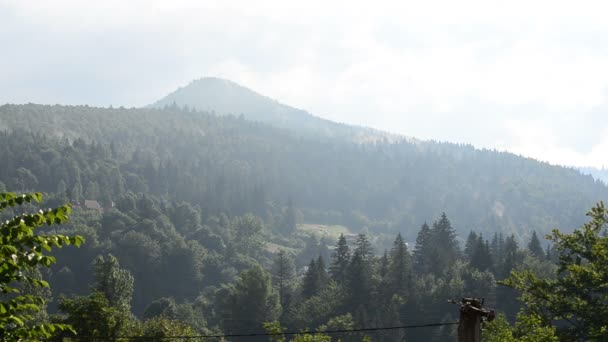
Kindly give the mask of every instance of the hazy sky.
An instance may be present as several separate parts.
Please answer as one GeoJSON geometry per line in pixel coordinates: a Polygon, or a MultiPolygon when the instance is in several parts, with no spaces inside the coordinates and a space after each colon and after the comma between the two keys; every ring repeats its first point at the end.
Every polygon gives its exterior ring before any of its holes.
{"type": "Polygon", "coordinates": [[[416,137],[464,143],[507,150],[559,164],[608,166],[608,3],[604,1],[419,1],[375,1],[362,4],[352,0],[344,1],[296,1],[133,1],[0,0],[0,103],[43,103],[140,106],[149,104],[191,80],[205,76],[224,77],[290,105],[333,120],[364,125],[416,137]]]}

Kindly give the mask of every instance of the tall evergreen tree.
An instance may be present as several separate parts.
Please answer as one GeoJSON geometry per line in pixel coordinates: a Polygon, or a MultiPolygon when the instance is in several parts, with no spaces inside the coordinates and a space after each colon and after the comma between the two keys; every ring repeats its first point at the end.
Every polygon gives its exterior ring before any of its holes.
{"type": "Polygon", "coordinates": [[[332,254],[332,262],[330,266],[330,274],[333,280],[334,280],[340,284],[345,284],[347,279],[347,273],[351,258],[350,249],[347,243],[346,239],[342,233],[338,240],[335,250],[332,254]]]}
{"type": "Polygon", "coordinates": [[[354,255],[355,254],[359,254],[365,261],[369,262],[373,259],[374,255],[372,246],[368,239],[366,234],[359,234],[355,243],[354,255]]]}
{"type": "Polygon", "coordinates": [[[540,259],[544,259],[545,258],[545,254],[535,231],[533,231],[531,239],[528,245],[528,248],[532,255],[540,259]]]}
{"type": "Polygon", "coordinates": [[[389,271],[390,263],[388,256],[388,252],[389,251],[385,250],[383,255],[380,259],[380,264],[379,273],[380,277],[384,280],[388,275],[389,271]]]}
{"type": "Polygon", "coordinates": [[[280,302],[283,307],[288,307],[288,302],[287,289],[290,283],[292,282],[295,275],[295,265],[294,260],[292,256],[287,254],[284,250],[279,250],[274,260],[272,276],[273,276],[273,284],[279,288],[279,296],[280,302]]]}
{"type": "Polygon", "coordinates": [[[388,276],[390,280],[390,286],[394,292],[392,292],[403,296],[407,296],[409,292],[411,284],[411,258],[407,248],[407,246],[400,233],[399,233],[396,238],[390,253],[390,263],[388,276]]]}
{"type": "Polygon", "coordinates": [[[435,222],[431,231],[432,248],[433,252],[431,255],[431,270],[436,274],[443,274],[454,261],[460,258],[460,250],[456,238],[456,234],[446,214],[442,213],[440,220],[435,222]]]}
{"type": "Polygon", "coordinates": [[[317,259],[316,263],[318,278],[318,289],[321,290],[329,283],[329,276],[326,268],[324,259],[322,255],[318,255],[320,256],[317,259]]]}
{"type": "Polygon", "coordinates": [[[319,292],[320,288],[320,278],[319,269],[315,260],[316,259],[311,259],[303,279],[302,288],[302,296],[305,298],[309,298],[315,295],[319,292]]]}
{"type": "Polygon", "coordinates": [[[486,239],[485,242],[481,233],[477,239],[475,243],[475,247],[473,249],[473,253],[470,259],[470,265],[475,268],[481,271],[491,270],[493,266],[493,261],[492,256],[490,252],[490,248],[489,243],[486,239]]]}
{"type": "Polygon", "coordinates": [[[414,266],[414,270],[419,274],[424,274],[429,273],[431,269],[431,265],[432,241],[431,231],[426,221],[422,226],[417,236],[416,243],[413,254],[414,266]]]}
{"type": "Polygon", "coordinates": [[[373,287],[372,282],[372,274],[371,263],[366,259],[364,253],[354,251],[348,270],[348,280],[347,287],[349,298],[347,305],[353,311],[365,307],[370,301],[373,287]]]}
{"type": "Polygon", "coordinates": [[[475,249],[478,243],[478,236],[476,232],[472,230],[471,230],[469,234],[465,245],[464,252],[465,255],[470,262],[472,258],[472,257],[475,253],[475,249]]]}

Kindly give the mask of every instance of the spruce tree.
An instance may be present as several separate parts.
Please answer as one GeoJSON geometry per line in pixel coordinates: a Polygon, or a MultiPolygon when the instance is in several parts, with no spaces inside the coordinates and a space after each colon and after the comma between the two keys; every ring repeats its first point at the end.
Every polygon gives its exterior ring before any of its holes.
{"type": "Polygon", "coordinates": [[[358,254],[367,262],[371,262],[374,256],[373,249],[367,237],[367,235],[363,234],[359,234],[355,243],[355,248],[354,253],[358,254]]]}
{"type": "Polygon", "coordinates": [[[295,275],[295,265],[294,261],[293,256],[289,255],[283,250],[279,250],[275,258],[274,263],[272,269],[272,277],[274,285],[279,288],[279,294],[280,302],[283,307],[287,307],[288,302],[287,289],[290,283],[292,282],[295,275]]]}
{"type": "Polygon", "coordinates": [[[313,296],[318,293],[319,287],[318,288],[319,282],[319,275],[317,265],[315,259],[311,259],[304,277],[302,285],[302,296],[305,298],[309,298],[313,296]]]}
{"type": "Polygon", "coordinates": [[[390,285],[394,293],[404,296],[408,295],[411,281],[411,258],[407,250],[407,246],[400,233],[399,233],[396,238],[390,253],[390,263],[388,276],[390,280],[390,285]]]}
{"type": "Polygon", "coordinates": [[[347,243],[346,239],[342,233],[338,240],[334,253],[332,253],[332,262],[330,266],[330,274],[333,280],[340,284],[345,284],[347,279],[347,271],[351,260],[350,249],[347,243]]]}
{"type": "Polygon", "coordinates": [[[318,291],[322,290],[328,283],[329,282],[329,278],[325,264],[325,262],[322,256],[323,255],[319,255],[316,262],[317,274],[317,285],[318,291]]]}
{"type": "Polygon", "coordinates": [[[431,232],[431,245],[433,249],[431,256],[431,271],[436,274],[443,274],[454,261],[460,258],[460,251],[456,237],[455,231],[452,227],[450,222],[445,213],[442,213],[440,220],[434,223],[431,232]]]}
{"type": "Polygon", "coordinates": [[[472,230],[471,230],[467,239],[465,246],[464,253],[468,260],[471,261],[473,256],[475,253],[475,249],[478,243],[478,236],[476,232],[472,230]]]}
{"type": "Polygon", "coordinates": [[[383,255],[380,259],[380,263],[379,274],[382,279],[386,278],[389,272],[389,266],[390,262],[388,256],[388,252],[389,251],[385,250],[383,255]]]}
{"type": "Polygon", "coordinates": [[[430,272],[430,268],[431,244],[431,231],[429,227],[426,222],[422,226],[417,236],[416,243],[413,254],[414,266],[414,270],[419,274],[424,274],[430,272]]]}
{"type": "Polygon", "coordinates": [[[545,255],[539,240],[535,231],[534,230],[530,241],[528,245],[528,249],[529,249],[532,255],[540,259],[544,259],[545,255]]]}
{"type": "Polygon", "coordinates": [[[364,254],[359,252],[355,251],[348,269],[348,277],[347,288],[349,296],[348,305],[349,309],[354,311],[356,309],[366,305],[370,300],[370,295],[372,292],[372,271],[370,262],[366,260],[364,254]]]}
{"type": "Polygon", "coordinates": [[[480,234],[477,239],[470,261],[470,265],[478,270],[483,271],[492,269],[493,265],[492,255],[491,257],[489,242],[487,240],[483,241],[483,236],[480,234]]]}

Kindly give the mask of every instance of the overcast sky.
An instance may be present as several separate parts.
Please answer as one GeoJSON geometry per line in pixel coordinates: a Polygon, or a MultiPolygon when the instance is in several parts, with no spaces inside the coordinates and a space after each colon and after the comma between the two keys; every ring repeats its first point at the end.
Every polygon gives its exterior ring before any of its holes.
{"type": "Polygon", "coordinates": [[[377,128],[420,138],[466,143],[481,147],[504,149],[557,164],[608,167],[608,3],[604,1],[428,1],[374,1],[359,5],[354,0],[346,1],[296,1],[134,1],[0,0],[0,103],[88,104],[102,106],[145,106],[195,78],[210,76],[227,78],[280,101],[329,119],[377,128]]]}

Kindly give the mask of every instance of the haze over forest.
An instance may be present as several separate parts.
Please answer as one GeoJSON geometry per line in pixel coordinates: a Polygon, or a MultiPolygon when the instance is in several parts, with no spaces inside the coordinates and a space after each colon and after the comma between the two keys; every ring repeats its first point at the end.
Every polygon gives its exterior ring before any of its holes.
{"type": "MultiPolygon", "coordinates": [[[[608,145],[606,43],[608,28],[599,5],[572,7],[551,1],[541,5],[516,2],[495,8],[484,2],[422,4],[380,3],[374,6],[311,3],[295,8],[272,0],[258,5],[213,5],[196,2],[109,2],[86,4],[64,0],[52,4],[0,1],[0,44],[12,47],[0,56],[0,240],[0,291],[11,294],[0,299],[0,341],[47,339],[51,341],[208,339],[208,335],[239,342],[434,341],[456,340],[464,315],[446,299],[484,298],[484,307],[494,309],[498,316],[484,327],[483,341],[535,341],[582,340],[608,332],[605,285],[608,274],[608,211],[602,203],[608,201],[608,145]],[[299,332],[289,336],[270,336],[282,331],[299,332]]],[[[489,311],[474,311],[488,320],[489,311]]]]}

